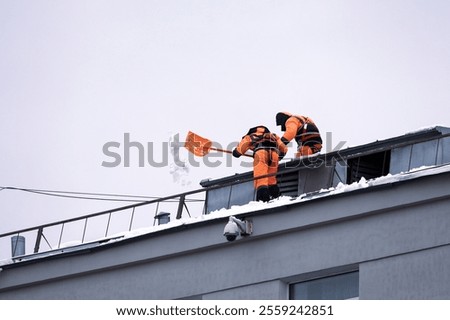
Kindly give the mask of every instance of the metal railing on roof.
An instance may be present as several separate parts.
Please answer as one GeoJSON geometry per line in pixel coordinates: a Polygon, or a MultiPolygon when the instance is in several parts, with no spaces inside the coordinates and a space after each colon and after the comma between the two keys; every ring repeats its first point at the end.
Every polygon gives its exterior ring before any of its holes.
{"type": "MultiPolygon", "coordinates": [[[[20,236],[29,239],[34,239],[34,246],[27,251],[35,254],[46,251],[58,249],[73,245],[78,245],[96,241],[102,241],[117,234],[129,232],[141,228],[148,228],[154,226],[159,215],[165,211],[173,212],[176,219],[181,219],[185,213],[191,218],[191,211],[196,210],[194,213],[202,215],[206,213],[206,193],[212,190],[225,187],[252,181],[253,177],[242,179],[238,179],[232,182],[224,183],[169,196],[102,211],[73,218],[58,221],[37,226],[0,234],[0,246],[11,245],[11,252],[14,260],[20,260],[20,257],[15,257],[16,253],[23,254],[18,249],[19,241],[17,240],[20,236]],[[120,221],[120,229],[114,229],[112,225],[115,220],[120,221]],[[145,223],[136,223],[137,217],[139,213],[145,217],[140,219],[145,223]],[[88,236],[90,224],[95,230],[94,235],[88,236]],[[75,225],[75,233],[72,227],[71,233],[68,229],[70,225],[75,225]],[[70,241],[66,241],[65,236],[69,232],[70,241]],[[204,197],[194,198],[189,198],[196,195],[201,195],[204,197]],[[150,217],[154,219],[152,225],[149,224],[150,217]],[[100,223],[94,223],[94,219],[101,220],[100,223]],[[16,239],[10,242],[11,237],[16,239]]],[[[9,254],[2,253],[0,260],[11,258],[9,254]]],[[[1,253],[7,250],[0,250],[1,253]]]]}
{"type": "MultiPolygon", "coordinates": [[[[0,240],[9,240],[10,237],[19,237],[26,236],[27,239],[34,238],[34,246],[31,252],[35,253],[51,250],[58,249],[66,245],[64,240],[70,225],[76,225],[77,231],[74,236],[73,227],[71,234],[71,243],[76,242],[82,244],[91,241],[107,238],[111,236],[115,233],[132,231],[136,228],[143,228],[152,226],[148,218],[153,217],[153,226],[154,226],[160,213],[164,210],[164,204],[166,207],[165,211],[171,211],[176,210],[175,215],[176,219],[181,219],[184,213],[191,217],[192,206],[194,206],[197,213],[200,209],[200,214],[204,213],[205,207],[204,205],[205,201],[204,197],[200,199],[189,198],[189,196],[203,194],[209,189],[202,188],[197,190],[155,199],[112,209],[54,222],[10,232],[0,234],[0,240]],[[139,211],[138,208],[146,208],[146,210],[141,210],[141,217],[143,213],[145,222],[140,224],[136,222],[139,211]],[[117,229],[112,228],[114,220],[120,221],[121,228],[117,229]],[[90,229],[95,229],[90,238],[88,235],[90,229]],[[92,223],[93,227],[89,228],[92,223]]],[[[19,241],[13,241],[11,251],[14,258],[19,241]]],[[[0,260],[9,257],[4,257],[0,256],[0,260]]]]}

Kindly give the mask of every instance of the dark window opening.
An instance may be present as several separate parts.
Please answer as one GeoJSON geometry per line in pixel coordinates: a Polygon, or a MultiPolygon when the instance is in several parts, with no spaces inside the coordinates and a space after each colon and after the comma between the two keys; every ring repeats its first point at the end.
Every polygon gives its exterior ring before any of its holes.
{"type": "Polygon", "coordinates": [[[359,271],[354,272],[343,274],[322,278],[315,279],[298,283],[291,284],[289,287],[289,300],[333,300],[356,299],[359,297],[359,271]]]}
{"type": "Polygon", "coordinates": [[[363,176],[366,180],[370,179],[380,177],[388,174],[390,166],[390,157],[391,153],[389,149],[388,151],[381,152],[359,157],[348,159],[347,162],[348,167],[347,170],[347,184],[359,181],[363,176]]]}

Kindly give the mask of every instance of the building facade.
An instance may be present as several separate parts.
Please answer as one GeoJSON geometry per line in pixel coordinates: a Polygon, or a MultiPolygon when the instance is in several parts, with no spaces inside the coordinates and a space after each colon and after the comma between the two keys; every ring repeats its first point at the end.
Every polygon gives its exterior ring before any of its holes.
{"type": "Polygon", "coordinates": [[[40,252],[16,257],[0,267],[0,299],[290,299],[450,299],[450,164],[450,141],[448,129],[439,127],[318,157],[313,162],[303,163],[294,160],[280,168],[280,183],[285,197],[269,204],[249,203],[253,198],[247,174],[202,183],[207,189],[205,219],[195,219],[190,223],[175,223],[159,230],[131,237],[109,238],[50,252],[40,252]],[[223,234],[230,215],[252,224],[252,234],[239,236],[235,241],[227,241],[223,234]],[[233,184],[234,179],[245,183],[233,184]]]}

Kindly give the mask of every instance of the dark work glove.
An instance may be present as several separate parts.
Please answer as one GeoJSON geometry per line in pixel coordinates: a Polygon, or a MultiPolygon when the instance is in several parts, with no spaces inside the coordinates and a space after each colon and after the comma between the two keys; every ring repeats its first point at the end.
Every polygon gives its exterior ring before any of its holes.
{"type": "Polygon", "coordinates": [[[289,142],[286,138],[282,137],[281,140],[285,145],[288,145],[289,142]]]}
{"type": "Polygon", "coordinates": [[[237,158],[238,158],[242,155],[236,150],[238,149],[233,149],[232,155],[237,158]]]}

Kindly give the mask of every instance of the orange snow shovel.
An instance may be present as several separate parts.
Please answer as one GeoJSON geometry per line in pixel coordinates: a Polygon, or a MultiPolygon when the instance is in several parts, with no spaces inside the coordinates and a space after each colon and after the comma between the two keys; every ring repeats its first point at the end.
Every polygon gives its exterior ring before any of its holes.
{"type": "MultiPolygon", "coordinates": [[[[232,151],[229,150],[212,147],[212,141],[202,137],[190,131],[189,131],[186,138],[184,146],[192,153],[198,156],[204,156],[212,150],[220,152],[228,153],[232,154],[232,151]]],[[[243,156],[252,157],[252,156],[247,154],[243,154],[243,156]]]]}

